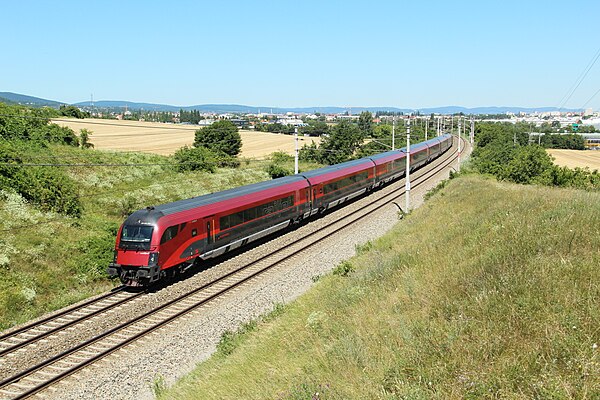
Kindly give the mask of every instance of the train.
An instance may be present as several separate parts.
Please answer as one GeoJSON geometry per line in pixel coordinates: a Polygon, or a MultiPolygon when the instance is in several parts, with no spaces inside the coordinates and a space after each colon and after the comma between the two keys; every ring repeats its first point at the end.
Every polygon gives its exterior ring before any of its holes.
{"type": "MultiPolygon", "coordinates": [[[[112,278],[119,278],[124,285],[146,287],[174,276],[201,262],[224,254],[329,210],[406,175],[407,149],[402,148],[293,175],[156,206],[150,206],[132,213],[119,228],[114,249],[114,258],[107,268],[108,275],[112,278]]],[[[452,136],[447,134],[410,146],[410,170],[415,170],[430,162],[452,147],[452,136]]]]}

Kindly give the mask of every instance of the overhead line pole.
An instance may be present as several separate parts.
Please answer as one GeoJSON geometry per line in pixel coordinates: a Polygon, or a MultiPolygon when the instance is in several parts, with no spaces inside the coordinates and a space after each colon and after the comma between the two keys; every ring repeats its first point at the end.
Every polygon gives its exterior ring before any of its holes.
{"type": "Polygon", "coordinates": [[[295,174],[298,174],[299,170],[298,166],[299,158],[298,138],[298,129],[296,126],[294,130],[295,150],[295,174]]]}
{"type": "Polygon", "coordinates": [[[395,150],[395,126],[396,118],[394,114],[393,118],[392,131],[392,150],[395,150]]]}
{"type": "Polygon", "coordinates": [[[461,122],[459,118],[458,125],[458,159],[457,172],[460,172],[461,158],[461,122]]]}
{"type": "Polygon", "coordinates": [[[408,213],[410,208],[410,114],[408,118],[406,137],[407,143],[406,170],[405,197],[406,203],[405,208],[405,212],[408,213]]]}

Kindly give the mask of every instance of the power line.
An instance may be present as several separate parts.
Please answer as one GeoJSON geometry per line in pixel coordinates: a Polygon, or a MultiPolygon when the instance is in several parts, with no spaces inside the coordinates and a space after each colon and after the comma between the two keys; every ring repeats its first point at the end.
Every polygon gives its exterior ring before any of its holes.
{"type": "Polygon", "coordinates": [[[573,85],[562,98],[559,106],[559,110],[563,108],[581,84],[585,78],[600,56],[600,47],[595,55],[577,79],[573,85]]]}
{"type": "Polygon", "coordinates": [[[584,104],[581,108],[583,110],[587,106],[589,102],[593,100],[598,93],[600,93],[600,87],[584,104]]]}

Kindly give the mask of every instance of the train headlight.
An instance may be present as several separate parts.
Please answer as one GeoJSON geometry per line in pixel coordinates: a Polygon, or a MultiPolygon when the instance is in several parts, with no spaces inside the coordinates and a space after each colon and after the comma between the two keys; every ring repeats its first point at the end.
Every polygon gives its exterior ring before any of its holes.
{"type": "Polygon", "coordinates": [[[159,256],[159,253],[157,252],[151,252],[149,256],[148,266],[153,266],[157,265],[159,256]]]}
{"type": "Polygon", "coordinates": [[[118,251],[116,250],[114,250],[113,261],[113,263],[116,263],[117,261],[118,251]]]}

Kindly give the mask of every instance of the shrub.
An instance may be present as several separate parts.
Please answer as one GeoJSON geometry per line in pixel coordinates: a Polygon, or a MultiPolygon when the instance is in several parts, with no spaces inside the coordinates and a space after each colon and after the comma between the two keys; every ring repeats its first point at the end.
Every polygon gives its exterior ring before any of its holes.
{"type": "Polygon", "coordinates": [[[80,131],[80,135],[81,147],[85,149],[92,148],[94,148],[94,146],[90,141],[90,136],[91,136],[93,132],[87,129],[81,129],[80,131]]]}
{"type": "Polygon", "coordinates": [[[499,173],[499,177],[506,180],[517,183],[526,184],[530,183],[546,171],[552,168],[553,165],[552,160],[543,148],[539,146],[525,146],[517,149],[513,158],[502,169],[499,173]]]}
{"type": "Polygon", "coordinates": [[[177,151],[173,156],[177,164],[177,170],[181,172],[190,171],[205,171],[213,173],[215,172],[217,164],[216,156],[212,151],[204,147],[199,147],[191,148],[187,146],[184,146],[177,151]]]}
{"type": "Polygon", "coordinates": [[[80,202],[76,186],[71,179],[66,176],[62,171],[57,170],[52,167],[33,167],[26,169],[21,169],[20,173],[16,175],[16,188],[23,197],[40,205],[42,209],[54,211],[72,216],[79,217],[82,211],[82,206],[80,202]]]}
{"type": "Polygon", "coordinates": [[[62,171],[55,167],[23,166],[22,153],[31,147],[23,142],[0,142],[0,162],[6,165],[0,165],[0,183],[3,187],[14,189],[27,200],[39,205],[44,210],[54,211],[77,217],[81,215],[82,209],[76,186],[72,180],[62,171]]]}
{"type": "Polygon", "coordinates": [[[238,168],[240,165],[240,160],[239,160],[235,157],[233,157],[223,153],[216,154],[217,158],[217,166],[223,168],[238,168]]]}
{"type": "Polygon", "coordinates": [[[279,151],[271,153],[270,157],[272,161],[272,162],[281,164],[282,163],[290,162],[294,160],[294,156],[288,154],[282,151],[279,151]]]}
{"type": "Polygon", "coordinates": [[[91,281],[104,278],[105,269],[113,258],[113,252],[118,226],[115,224],[107,224],[97,235],[81,239],[77,244],[77,248],[79,255],[76,260],[75,268],[80,280],[87,281],[91,281]]]}
{"type": "Polygon", "coordinates": [[[272,179],[274,179],[290,175],[293,173],[276,163],[270,163],[266,168],[266,172],[270,175],[272,179]]]}
{"type": "Polygon", "coordinates": [[[31,139],[40,140],[38,141],[47,142],[68,145],[78,147],[79,145],[79,139],[75,133],[71,128],[61,126],[52,123],[37,129],[32,133],[31,139]]]}
{"type": "Polygon", "coordinates": [[[354,270],[354,266],[348,261],[344,261],[334,268],[333,273],[335,275],[346,277],[350,275],[354,270]]]}

